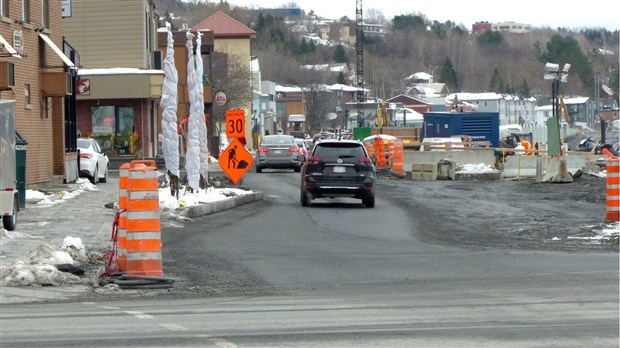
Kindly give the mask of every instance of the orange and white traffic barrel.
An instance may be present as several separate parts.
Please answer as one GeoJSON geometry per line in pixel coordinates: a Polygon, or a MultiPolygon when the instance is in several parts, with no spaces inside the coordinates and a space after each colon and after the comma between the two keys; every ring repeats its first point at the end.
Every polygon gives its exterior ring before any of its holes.
{"type": "Polygon", "coordinates": [[[157,168],[143,163],[136,163],[132,162],[129,172],[127,212],[127,275],[158,276],[163,276],[162,263],[160,213],[157,168]]]}
{"type": "Polygon", "coordinates": [[[606,221],[611,222],[615,222],[620,221],[620,158],[612,156],[607,159],[606,166],[607,166],[606,197],[606,204],[607,208],[606,217],[606,221]]]}
{"type": "Polygon", "coordinates": [[[374,140],[374,144],[376,159],[376,168],[379,169],[386,169],[387,167],[387,162],[385,152],[385,146],[384,139],[379,136],[376,136],[374,140]]]}
{"type": "Polygon", "coordinates": [[[392,164],[391,169],[392,173],[398,176],[404,176],[404,148],[402,140],[398,139],[394,141],[393,150],[391,156],[391,160],[392,164]]]}
{"type": "Polygon", "coordinates": [[[127,211],[126,213],[127,205],[127,200],[130,163],[124,163],[119,168],[119,208],[118,231],[117,240],[118,244],[117,257],[117,265],[120,271],[126,271],[127,267],[127,211]]]}

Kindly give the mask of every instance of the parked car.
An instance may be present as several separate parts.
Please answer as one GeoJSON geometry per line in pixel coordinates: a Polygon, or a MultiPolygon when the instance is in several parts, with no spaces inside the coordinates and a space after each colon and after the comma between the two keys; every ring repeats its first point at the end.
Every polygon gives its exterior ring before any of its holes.
{"type": "Polygon", "coordinates": [[[311,153],[302,168],[300,194],[301,206],[309,206],[312,200],[319,198],[349,197],[361,199],[363,204],[370,208],[375,206],[375,190],[374,185],[376,173],[375,168],[362,142],[355,140],[324,140],[316,143],[311,153]]]}
{"type": "Polygon", "coordinates": [[[300,172],[302,163],[300,159],[299,147],[296,143],[294,137],[290,135],[265,135],[262,139],[260,144],[256,152],[256,157],[255,164],[257,173],[261,173],[264,168],[292,168],[296,172],[300,172]]]}
{"type": "Polygon", "coordinates": [[[77,146],[79,150],[80,157],[79,166],[79,177],[87,177],[91,183],[95,184],[99,182],[103,183],[107,182],[107,178],[109,173],[109,159],[101,149],[101,148],[96,140],[91,138],[79,138],[77,141],[77,146]]]}
{"type": "Polygon", "coordinates": [[[307,159],[309,150],[308,146],[305,140],[300,138],[295,138],[295,142],[296,144],[299,148],[299,154],[304,157],[299,159],[302,163],[306,161],[304,160],[307,159]]]}

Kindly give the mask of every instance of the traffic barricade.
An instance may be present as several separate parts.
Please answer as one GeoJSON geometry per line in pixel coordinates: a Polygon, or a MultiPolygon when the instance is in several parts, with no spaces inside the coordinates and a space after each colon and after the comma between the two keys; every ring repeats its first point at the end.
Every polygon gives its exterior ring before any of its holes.
{"type": "Polygon", "coordinates": [[[379,136],[376,136],[374,140],[374,146],[376,157],[376,168],[380,170],[386,169],[387,167],[387,163],[385,151],[385,146],[384,139],[379,136]]]}
{"type": "Polygon", "coordinates": [[[615,222],[620,221],[620,158],[613,156],[608,158],[606,163],[607,167],[606,192],[606,204],[607,208],[606,217],[606,221],[611,222],[615,222]]]}
{"type": "Polygon", "coordinates": [[[127,271],[127,220],[126,222],[127,214],[126,210],[127,208],[127,197],[130,163],[124,163],[119,168],[119,209],[118,228],[117,241],[118,245],[117,254],[117,266],[120,271],[127,271]]]}
{"type": "Polygon", "coordinates": [[[154,276],[159,277],[163,276],[162,265],[160,213],[157,168],[138,162],[132,162],[129,171],[127,207],[127,275],[154,276]]]}
{"type": "Polygon", "coordinates": [[[391,158],[391,170],[393,174],[400,177],[404,177],[405,173],[404,170],[404,146],[401,139],[397,139],[394,141],[392,153],[390,156],[391,158]]]}

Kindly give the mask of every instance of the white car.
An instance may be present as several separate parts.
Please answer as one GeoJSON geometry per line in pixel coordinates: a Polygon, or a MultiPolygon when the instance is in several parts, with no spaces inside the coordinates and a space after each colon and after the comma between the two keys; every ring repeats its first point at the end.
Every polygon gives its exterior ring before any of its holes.
{"type": "Polygon", "coordinates": [[[299,155],[304,156],[304,162],[307,158],[309,153],[309,149],[305,140],[304,139],[296,138],[295,137],[295,142],[299,148],[299,155]]]}
{"type": "Polygon", "coordinates": [[[80,177],[85,177],[89,178],[90,182],[94,184],[98,182],[106,183],[109,171],[109,159],[102,151],[96,140],[91,138],[79,138],[77,141],[77,147],[79,150],[79,155],[80,159],[79,164],[79,173],[80,177]]]}

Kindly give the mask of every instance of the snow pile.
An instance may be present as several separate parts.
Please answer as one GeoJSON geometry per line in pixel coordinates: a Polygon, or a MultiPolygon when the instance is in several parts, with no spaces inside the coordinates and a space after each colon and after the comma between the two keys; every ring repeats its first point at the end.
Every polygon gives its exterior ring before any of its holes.
{"type": "Polygon", "coordinates": [[[75,184],[77,189],[70,191],[61,191],[49,194],[40,191],[32,190],[26,190],[26,202],[29,203],[41,206],[48,206],[62,203],[67,200],[75,198],[86,191],[100,191],[97,187],[84,178],[79,178],[75,184]]]}
{"type": "Polygon", "coordinates": [[[84,284],[89,283],[89,280],[80,277],[71,273],[60,271],[56,266],[63,265],[67,265],[77,267],[87,264],[96,262],[102,258],[98,255],[93,255],[86,250],[80,238],[74,238],[69,236],[64,239],[62,248],[57,248],[44,244],[31,251],[25,260],[18,259],[9,265],[0,268],[0,286],[19,286],[42,285],[52,285],[56,286],[67,283],[80,284],[84,284]]]}
{"type": "Polygon", "coordinates": [[[190,192],[183,189],[179,189],[179,198],[172,196],[170,192],[170,188],[161,188],[159,191],[160,209],[176,210],[180,208],[229,199],[232,197],[244,195],[253,193],[253,191],[234,188],[218,188],[211,187],[204,189],[200,189],[196,192],[190,192]]]}
{"type": "Polygon", "coordinates": [[[499,173],[500,171],[490,166],[483,163],[478,163],[480,164],[465,164],[461,166],[459,166],[456,172],[456,173],[463,174],[468,174],[491,173],[499,173]]]}

